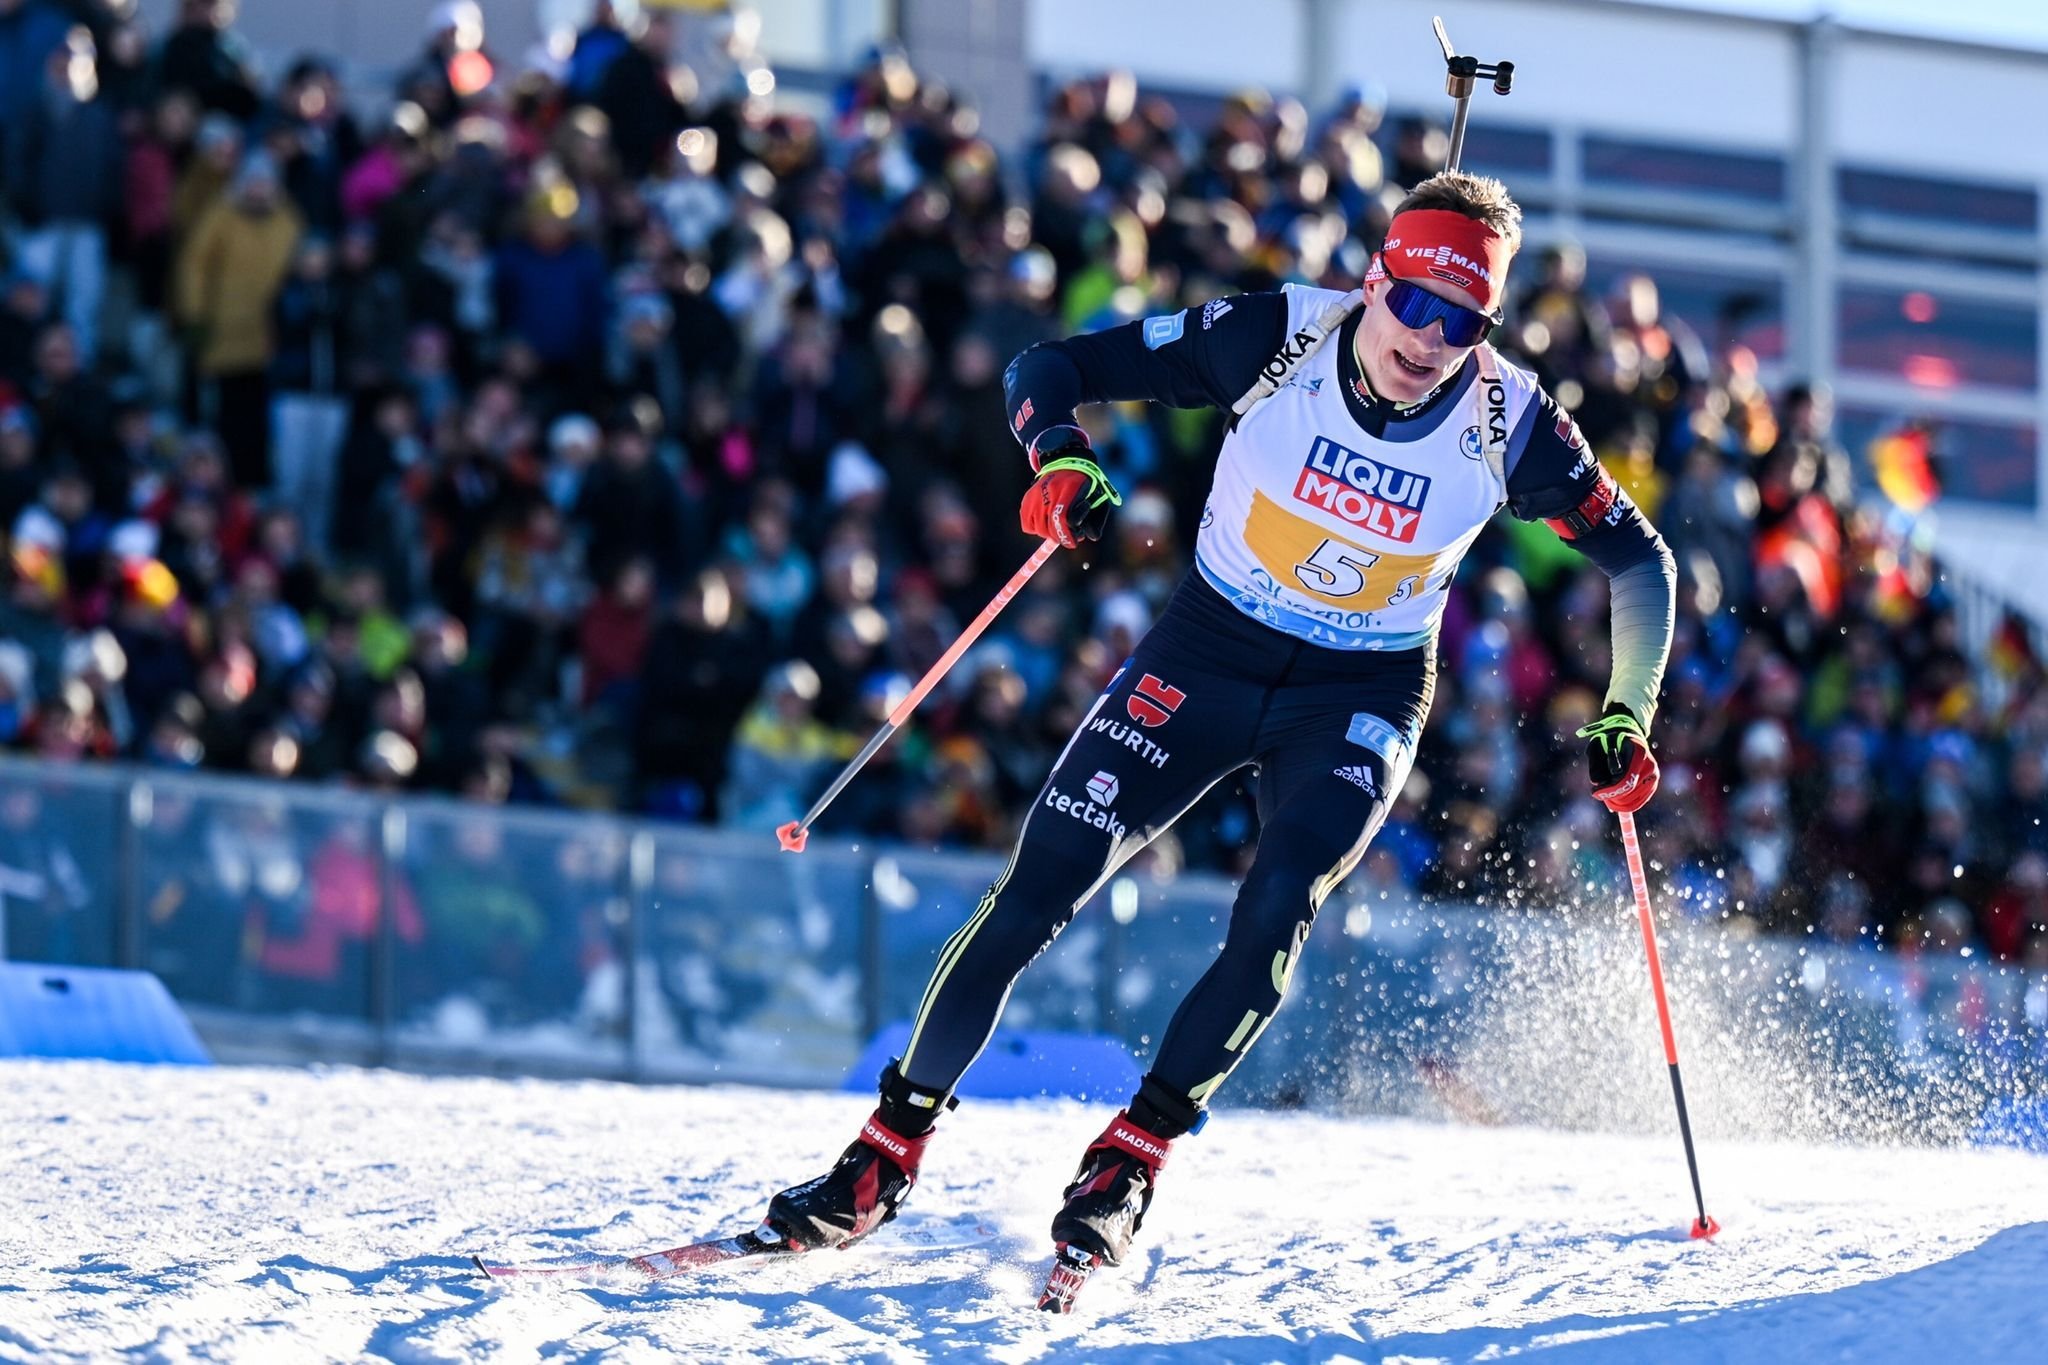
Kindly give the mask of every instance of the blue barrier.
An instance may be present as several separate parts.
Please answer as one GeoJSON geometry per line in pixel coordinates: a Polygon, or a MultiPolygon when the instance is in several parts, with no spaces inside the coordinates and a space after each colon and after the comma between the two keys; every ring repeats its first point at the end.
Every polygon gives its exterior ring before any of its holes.
{"type": "MultiPolygon", "coordinates": [[[[1100,1035],[998,1030],[982,1055],[962,1080],[957,1093],[961,1098],[1001,1099],[1064,1097],[1093,1102],[1122,1102],[1135,1092],[1142,1078],[1126,1046],[1116,1039],[1100,1035]]],[[[901,1021],[879,1030],[845,1077],[840,1089],[851,1092],[872,1091],[884,1066],[901,1055],[910,1038],[911,1024],[901,1021]]]]}
{"type": "Polygon", "coordinates": [[[116,1061],[208,1065],[211,1061],[185,1016],[156,976],[144,972],[21,963],[0,963],[0,1057],[93,1058],[116,1061]]]}

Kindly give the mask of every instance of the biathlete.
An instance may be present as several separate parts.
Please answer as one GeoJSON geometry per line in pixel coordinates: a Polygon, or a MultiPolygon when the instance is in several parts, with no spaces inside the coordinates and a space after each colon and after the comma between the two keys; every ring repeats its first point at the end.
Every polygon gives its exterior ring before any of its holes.
{"type": "Polygon", "coordinates": [[[1201,1126],[1209,1102],[1276,1015],[1318,908],[1359,862],[1408,775],[1432,696],[1438,628],[1458,563],[1496,511],[1545,522],[1611,578],[1612,673],[1602,718],[1585,729],[1594,795],[1616,811],[1640,808],[1658,784],[1647,736],[1672,635],[1677,572],[1665,544],[1590,451],[1573,420],[1533,377],[1488,346],[1520,235],[1520,210],[1497,180],[1451,171],[1427,180],[1403,201],[1359,291],[1300,288],[1239,296],[1026,350],[1006,372],[1007,412],[1037,476],[1022,504],[1023,529],[1069,548],[1099,537],[1117,497],[1074,419],[1078,403],[1138,400],[1231,411],[1189,576],[1077,729],[1027,813],[1004,871],[941,952],[904,1053],[880,1077],[880,1106],[827,1174],[774,1196],[765,1221],[795,1248],[850,1244],[891,1219],[915,1183],[936,1122],[993,1032],[1015,979],[1121,865],[1228,774],[1253,766],[1261,834],[1217,959],[1180,1003],[1135,1096],[1086,1150],[1051,1228],[1062,1255],[1082,1265],[1120,1262],[1141,1225],[1173,1142],[1201,1126]]]}

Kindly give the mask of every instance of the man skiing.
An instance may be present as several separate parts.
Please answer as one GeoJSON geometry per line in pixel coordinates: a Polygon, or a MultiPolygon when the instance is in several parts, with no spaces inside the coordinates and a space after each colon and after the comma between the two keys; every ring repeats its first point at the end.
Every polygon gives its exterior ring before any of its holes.
{"type": "Polygon", "coordinates": [[[1432,697],[1436,639],[1449,585],[1465,552],[1499,508],[1548,524],[1610,576],[1613,667],[1603,717],[1585,729],[1594,795],[1617,811],[1640,808],[1658,783],[1647,737],[1673,628],[1676,575],[1671,554],[1535,378],[1488,347],[1520,236],[1520,211],[1498,181],[1451,170],[1422,183],[1400,206],[1359,292],[1298,288],[1241,296],[1026,350],[1006,373],[1007,412],[1037,476],[1021,506],[1023,529],[1069,548],[1099,537],[1118,498],[1073,417],[1077,403],[1147,399],[1178,407],[1217,406],[1233,413],[1200,527],[1193,570],[1073,735],[1025,817],[1007,866],[941,953],[904,1052],[880,1077],[880,1105],[829,1173],[774,1196],[765,1222],[790,1247],[847,1245],[892,1219],[915,1182],[936,1121],[995,1028],[1014,980],[1115,870],[1230,772],[1253,766],[1261,835],[1218,958],[1178,1006],[1137,1094],[1088,1147],[1051,1227],[1063,1267],[1119,1263],[1143,1222],[1173,1142],[1200,1127],[1216,1091],[1274,1018],[1318,907],[1358,863],[1406,780],[1432,697]]]}

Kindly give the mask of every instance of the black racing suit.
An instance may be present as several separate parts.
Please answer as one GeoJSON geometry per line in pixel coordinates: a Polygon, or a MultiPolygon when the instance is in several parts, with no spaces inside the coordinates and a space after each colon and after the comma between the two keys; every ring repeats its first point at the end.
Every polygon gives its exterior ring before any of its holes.
{"type": "MultiPolygon", "coordinates": [[[[1273,1018],[1315,914],[1331,890],[1357,865],[1404,779],[1433,694],[1434,646],[1391,652],[1337,650],[1296,639],[1246,615],[1192,572],[1083,721],[1028,811],[1008,863],[972,916],[944,946],[900,1065],[904,1079],[919,1089],[948,1094],[991,1037],[1014,979],[1117,868],[1225,776],[1253,765],[1261,833],[1255,859],[1239,890],[1220,957],[1183,1000],[1161,1040],[1146,1087],[1202,1106],[1273,1018]]],[[[1027,444],[1048,427],[1071,423],[1077,403],[1149,399],[1177,406],[1231,406],[1281,343],[1286,314],[1282,295],[1242,295],[1185,330],[1185,344],[1149,350],[1138,324],[1036,346],[1016,358],[1005,377],[1013,431],[1027,444]]],[[[1652,572],[1673,579],[1662,541],[1586,452],[1575,428],[1545,393],[1510,441],[1507,484],[1509,508],[1525,520],[1547,519],[1610,575],[1652,572]],[[1622,511],[1592,524],[1578,513],[1595,491],[1622,511]]],[[[1341,347],[1344,396],[1354,418],[1373,435],[1459,398],[1472,380],[1473,362],[1422,403],[1404,411],[1374,400],[1359,379],[1352,344],[1356,314],[1328,344],[1341,347]]]]}

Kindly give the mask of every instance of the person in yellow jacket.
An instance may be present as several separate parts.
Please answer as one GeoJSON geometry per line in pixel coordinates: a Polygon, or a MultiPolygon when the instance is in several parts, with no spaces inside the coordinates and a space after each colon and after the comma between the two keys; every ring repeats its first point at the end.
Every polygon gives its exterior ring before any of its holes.
{"type": "Polygon", "coordinates": [[[188,355],[197,387],[199,417],[216,429],[229,454],[237,485],[260,490],[270,485],[268,368],[275,348],[271,312],[304,230],[298,213],[283,196],[277,168],[268,154],[257,150],[244,159],[229,194],[204,212],[183,245],[176,265],[175,313],[189,340],[188,355]]]}

